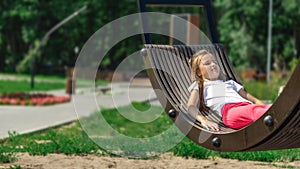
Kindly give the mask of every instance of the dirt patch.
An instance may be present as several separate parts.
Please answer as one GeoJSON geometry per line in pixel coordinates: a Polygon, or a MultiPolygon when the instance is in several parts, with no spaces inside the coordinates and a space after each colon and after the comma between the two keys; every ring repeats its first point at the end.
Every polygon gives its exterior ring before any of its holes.
{"type": "Polygon", "coordinates": [[[208,160],[202,160],[190,158],[176,157],[169,153],[164,154],[157,158],[148,160],[144,160],[130,159],[122,157],[102,157],[91,155],[78,156],[76,155],[50,154],[46,156],[31,156],[26,153],[16,155],[19,157],[18,161],[13,163],[7,164],[0,164],[0,168],[8,168],[14,166],[20,166],[24,169],[107,169],[111,168],[116,169],[180,169],[196,169],[203,168],[226,169],[240,168],[245,169],[267,169],[290,168],[300,168],[300,161],[293,162],[287,163],[270,163],[251,161],[240,161],[236,160],[228,159],[217,158],[208,160]]]}

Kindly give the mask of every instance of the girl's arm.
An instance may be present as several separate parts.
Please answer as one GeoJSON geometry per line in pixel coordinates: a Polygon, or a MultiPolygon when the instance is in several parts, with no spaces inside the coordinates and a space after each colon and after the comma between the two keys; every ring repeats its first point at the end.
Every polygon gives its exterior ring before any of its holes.
{"type": "Polygon", "coordinates": [[[198,101],[199,103],[199,92],[197,90],[193,90],[190,95],[187,105],[188,111],[188,113],[203,125],[203,127],[204,127],[208,129],[212,129],[217,131],[221,130],[220,129],[218,125],[219,124],[210,121],[205,117],[204,117],[198,109],[197,106],[198,101]]]}
{"type": "Polygon", "coordinates": [[[238,93],[244,98],[258,105],[265,105],[263,102],[255,97],[248,93],[242,88],[243,89],[240,89],[238,93]]]}

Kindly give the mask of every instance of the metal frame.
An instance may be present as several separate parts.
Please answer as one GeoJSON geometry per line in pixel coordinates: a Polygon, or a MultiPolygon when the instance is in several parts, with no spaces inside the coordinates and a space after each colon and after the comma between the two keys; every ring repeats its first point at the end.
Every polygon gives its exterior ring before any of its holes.
{"type": "MultiPolygon", "coordinates": [[[[212,43],[219,43],[215,24],[214,19],[213,12],[210,0],[138,0],[139,11],[142,12],[147,12],[146,6],[149,5],[200,5],[205,6],[206,13],[208,24],[210,35],[212,43]]],[[[143,37],[144,43],[147,44],[151,44],[151,39],[149,34],[145,33],[143,37]]],[[[142,24],[143,28],[141,29],[145,30],[147,27],[147,22],[146,18],[142,17],[142,24]]]]}

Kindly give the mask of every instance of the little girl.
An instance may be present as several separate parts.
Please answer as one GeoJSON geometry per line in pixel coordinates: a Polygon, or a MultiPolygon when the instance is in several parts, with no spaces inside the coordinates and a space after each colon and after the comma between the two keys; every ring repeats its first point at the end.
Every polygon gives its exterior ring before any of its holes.
{"type": "Polygon", "coordinates": [[[200,111],[208,112],[210,110],[218,113],[222,118],[224,124],[229,127],[235,129],[243,128],[256,120],[260,117],[269,109],[270,105],[266,105],[260,100],[245,91],[241,85],[232,80],[225,80],[224,76],[220,73],[220,69],[216,60],[207,50],[201,50],[192,56],[190,63],[191,69],[191,73],[195,81],[189,88],[190,96],[187,104],[188,112],[196,118],[202,125],[204,127],[208,129],[219,130],[219,126],[215,123],[209,120],[202,115],[200,111]]]}

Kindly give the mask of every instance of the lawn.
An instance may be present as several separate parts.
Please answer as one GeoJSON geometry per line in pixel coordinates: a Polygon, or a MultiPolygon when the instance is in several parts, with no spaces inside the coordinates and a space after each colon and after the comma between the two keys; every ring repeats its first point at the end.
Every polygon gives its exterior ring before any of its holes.
{"type": "MultiPolygon", "coordinates": [[[[101,124],[98,120],[100,113],[113,129],[126,136],[137,138],[146,138],[158,135],[167,130],[173,123],[165,113],[160,114],[155,120],[148,123],[139,123],[131,121],[125,118],[119,111],[130,113],[133,107],[141,111],[148,110],[150,105],[146,103],[135,102],[130,105],[115,109],[105,109],[100,112],[96,112],[90,116],[68,125],[57,128],[52,128],[42,131],[25,135],[18,135],[18,133],[12,132],[9,133],[10,137],[6,139],[0,140],[0,162],[11,162],[17,160],[15,153],[18,152],[27,152],[32,155],[46,155],[50,153],[77,154],[82,154],[109,155],[113,156],[114,155],[113,151],[108,151],[105,149],[101,148],[89,137],[81,124],[83,120],[88,121],[88,126],[83,127],[95,128],[95,132],[98,133],[97,128],[101,128],[101,124]]],[[[218,157],[228,158],[242,160],[249,160],[273,162],[278,161],[289,161],[300,160],[300,150],[296,149],[254,152],[241,152],[227,153],[214,151],[206,149],[194,143],[185,137],[182,141],[168,151],[178,156],[192,157],[202,159],[206,159],[218,157]]],[[[256,96],[268,89],[268,86],[262,83],[250,82],[244,82],[244,84],[251,93],[256,96]]],[[[125,152],[117,153],[123,155],[136,155],[126,150],[127,146],[132,146],[132,143],[123,141],[122,144],[125,152]]],[[[262,99],[271,100],[277,95],[277,90],[273,90],[269,87],[269,93],[262,99]]],[[[151,113],[162,111],[160,106],[150,107],[153,111],[148,115],[152,116],[151,113]]],[[[143,145],[137,145],[132,148],[143,151],[143,146],[151,146],[146,143],[143,145]]],[[[8,82],[7,85],[10,86],[7,90],[12,86],[16,87],[20,84],[16,82],[8,82]]],[[[57,84],[58,88],[64,87],[64,82],[62,81],[57,84]]],[[[50,83],[44,86],[49,86],[44,90],[56,89],[55,86],[49,87],[50,83]]],[[[25,81],[18,86],[24,90],[25,90],[25,81]]],[[[272,88],[277,88],[278,82],[272,88]]],[[[147,115],[143,119],[147,122],[147,115]]],[[[118,148],[114,151],[120,151],[118,148]]]]}
{"type": "Polygon", "coordinates": [[[34,87],[32,90],[30,80],[31,80],[29,75],[13,74],[0,74],[1,78],[2,77],[0,80],[0,93],[4,93],[23,92],[46,91],[50,90],[63,89],[65,88],[65,79],[64,77],[54,76],[36,76],[35,79],[34,83],[34,87]]]}
{"type": "MultiPolygon", "coordinates": [[[[46,91],[52,90],[63,89],[66,87],[66,77],[58,76],[47,76],[37,75],[35,78],[34,83],[34,87],[32,90],[31,85],[31,81],[30,83],[31,78],[29,75],[15,74],[0,74],[0,76],[5,77],[2,79],[0,79],[0,94],[3,93],[24,92],[46,91]]],[[[95,82],[84,79],[77,79],[76,83],[76,87],[83,87],[90,86],[95,82]]],[[[106,84],[109,82],[101,80],[99,80],[95,83],[98,85],[106,84]]]]}
{"type": "Polygon", "coordinates": [[[26,80],[22,80],[18,81],[14,80],[0,80],[0,93],[5,93],[22,92],[41,91],[46,91],[50,90],[63,89],[65,86],[65,84],[60,82],[35,82],[35,85],[34,89],[31,89],[30,84],[30,82],[26,80]]]}
{"type": "MultiPolygon", "coordinates": [[[[47,130],[25,135],[18,135],[17,133],[11,132],[9,138],[1,140],[0,153],[0,160],[3,162],[10,162],[16,160],[14,153],[17,152],[27,152],[32,155],[46,155],[50,153],[77,154],[113,155],[115,154],[101,148],[93,141],[89,137],[83,129],[78,121],[69,125],[56,128],[47,129],[47,130]]],[[[212,151],[199,146],[191,141],[187,138],[184,138],[180,143],[168,151],[178,156],[192,157],[201,159],[205,159],[219,157],[243,160],[250,160],[270,162],[281,161],[289,161],[300,160],[300,150],[296,149],[269,151],[253,152],[240,152],[228,153],[212,151]]],[[[140,124],[129,121],[120,114],[117,109],[107,109],[101,111],[101,113],[112,127],[120,133],[131,137],[140,138],[145,138],[157,135],[166,130],[172,123],[171,121],[165,113],[161,114],[155,121],[147,124],[140,124]]],[[[96,126],[98,122],[96,117],[99,112],[85,118],[89,121],[90,126],[96,126]]],[[[122,142],[122,146],[125,148],[123,153],[118,153],[122,155],[133,155],[129,152],[125,152],[127,146],[132,146],[130,142],[122,142]]],[[[142,109],[146,109],[150,106],[145,103],[132,103],[136,106],[142,109]]],[[[122,112],[127,109],[130,110],[132,105],[129,105],[122,108],[122,112]]],[[[146,145],[137,146],[134,148],[139,149],[146,145]]],[[[162,108],[158,106],[154,109],[160,110],[162,108]]]]}

